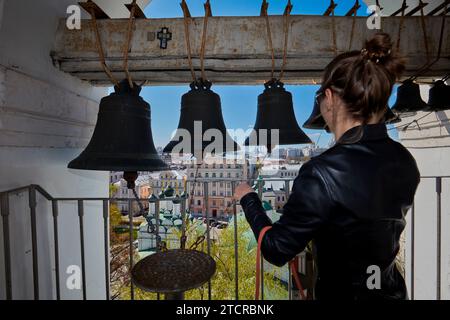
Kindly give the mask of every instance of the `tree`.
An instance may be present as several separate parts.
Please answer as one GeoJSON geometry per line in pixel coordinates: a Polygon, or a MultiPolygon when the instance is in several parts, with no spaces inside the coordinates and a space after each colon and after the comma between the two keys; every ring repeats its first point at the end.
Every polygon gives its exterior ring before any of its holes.
{"type": "MultiPolygon", "coordinates": [[[[216,300],[231,300],[235,299],[235,271],[234,224],[231,222],[227,228],[220,230],[220,234],[216,241],[211,241],[211,255],[216,262],[216,272],[211,281],[211,290],[212,294],[211,299],[216,300]]],[[[254,299],[255,282],[256,250],[256,242],[250,229],[242,214],[237,217],[238,260],[239,299],[254,299]]],[[[264,273],[264,284],[266,297],[273,299],[288,299],[288,291],[274,275],[280,272],[281,268],[273,268],[272,271],[264,273]]],[[[196,221],[192,223],[187,218],[186,233],[188,240],[186,246],[188,249],[199,237],[204,234],[205,228],[201,223],[196,221]]],[[[185,293],[185,299],[190,300],[208,299],[208,285],[206,284],[200,288],[189,291],[185,293]]],[[[135,299],[156,299],[156,294],[144,292],[135,288],[135,299]]],[[[120,294],[121,299],[130,299],[130,292],[129,285],[121,287],[120,294]]],[[[196,249],[206,252],[206,243],[205,241],[196,249]]],[[[181,229],[170,230],[179,237],[181,234],[181,229]]]]}

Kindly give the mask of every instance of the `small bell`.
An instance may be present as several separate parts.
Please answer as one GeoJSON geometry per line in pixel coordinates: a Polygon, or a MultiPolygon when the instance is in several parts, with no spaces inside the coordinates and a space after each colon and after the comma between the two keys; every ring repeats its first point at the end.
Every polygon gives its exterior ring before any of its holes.
{"type": "Polygon", "coordinates": [[[429,97],[428,104],[429,106],[428,111],[442,111],[450,109],[450,86],[446,85],[444,81],[438,79],[434,84],[429,91],[429,97]]]}
{"type": "Polygon", "coordinates": [[[399,114],[403,117],[411,116],[415,115],[419,111],[423,111],[428,107],[426,103],[422,100],[420,93],[420,89],[419,85],[415,83],[410,79],[408,79],[401,84],[397,89],[397,99],[395,103],[392,108],[392,110],[395,114],[399,114]]]}

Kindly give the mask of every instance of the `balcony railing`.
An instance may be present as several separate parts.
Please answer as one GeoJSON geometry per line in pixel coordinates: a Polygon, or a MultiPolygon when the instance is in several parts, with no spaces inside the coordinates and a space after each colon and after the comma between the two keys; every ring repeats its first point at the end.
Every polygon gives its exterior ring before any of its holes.
{"type": "MultiPolygon", "coordinates": [[[[102,254],[104,258],[104,289],[106,299],[110,300],[110,257],[109,234],[109,207],[112,202],[123,201],[128,201],[129,231],[129,247],[128,262],[130,271],[134,264],[133,227],[133,201],[149,201],[149,199],[121,198],[85,198],[53,197],[37,184],[24,187],[6,191],[0,193],[0,203],[3,231],[3,259],[4,263],[5,295],[6,299],[13,299],[12,267],[11,263],[10,204],[10,195],[24,193],[28,194],[28,201],[30,220],[32,267],[32,276],[34,299],[39,299],[39,291],[40,281],[39,277],[37,220],[39,219],[36,200],[38,193],[51,203],[53,225],[54,269],[53,273],[55,286],[54,290],[57,300],[61,299],[60,256],[60,236],[58,228],[59,207],[61,202],[69,202],[76,203],[78,221],[82,285],[81,289],[83,299],[87,299],[86,284],[86,255],[84,214],[86,202],[98,202],[102,204],[103,231],[102,229],[104,245],[102,254]]],[[[436,260],[436,298],[441,300],[441,287],[442,281],[441,277],[442,241],[442,179],[450,179],[450,176],[426,176],[421,179],[434,179],[436,183],[436,202],[437,208],[436,212],[437,222],[436,245],[437,251],[436,260]]],[[[415,264],[415,206],[413,205],[409,224],[410,240],[410,261],[405,261],[410,271],[410,298],[414,299],[415,284],[414,280],[415,264]]],[[[239,300],[239,276],[238,232],[237,217],[232,225],[227,228],[234,228],[234,299],[239,300]]],[[[212,182],[212,179],[197,179],[196,182],[200,183],[203,187],[206,208],[205,217],[207,222],[211,217],[208,199],[208,183],[212,182]]],[[[265,182],[278,181],[283,181],[286,199],[289,195],[291,179],[278,179],[258,180],[258,194],[262,199],[262,187],[265,182]]],[[[160,203],[166,201],[181,200],[181,212],[185,214],[188,198],[169,197],[156,200],[155,204],[155,212],[159,212],[160,203]]],[[[211,251],[211,230],[210,223],[206,223],[206,250],[209,255],[211,251]]],[[[289,300],[295,296],[289,267],[289,272],[287,284],[289,300]]],[[[236,182],[231,179],[213,179],[217,182],[224,181],[231,181],[233,194],[236,182]]],[[[211,300],[212,294],[211,281],[208,282],[207,298],[211,300]]],[[[130,297],[134,300],[135,292],[134,285],[130,281],[130,297]]],[[[233,202],[232,209],[235,216],[237,212],[237,204],[233,202]]],[[[261,281],[261,295],[264,299],[264,281],[261,281]]],[[[156,236],[159,232],[159,219],[156,219],[156,236]]],[[[264,275],[263,269],[260,274],[264,275]]],[[[186,219],[182,219],[184,224],[186,219]]]]}

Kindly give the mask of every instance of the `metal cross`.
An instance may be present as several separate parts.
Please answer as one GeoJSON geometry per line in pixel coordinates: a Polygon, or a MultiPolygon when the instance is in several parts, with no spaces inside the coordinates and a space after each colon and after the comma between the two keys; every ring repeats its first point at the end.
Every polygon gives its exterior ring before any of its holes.
{"type": "Polygon", "coordinates": [[[161,40],[160,41],[160,48],[162,49],[166,49],[169,40],[172,40],[172,34],[167,27],[163,27],[157,34],[157,39],[161,40]]]}

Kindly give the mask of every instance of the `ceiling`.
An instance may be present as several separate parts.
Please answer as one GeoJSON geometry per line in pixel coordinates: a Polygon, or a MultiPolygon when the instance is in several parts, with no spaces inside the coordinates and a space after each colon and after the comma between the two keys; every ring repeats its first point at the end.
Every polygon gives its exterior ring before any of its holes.
{"type": "MultiPolygon", "coordinates": [[[[375,5],[377,1],[382,8],[381,15],[384,16],[390,16],[395,12],[402,7],[403,0],[363,0],[368,5],[375,5]]],[[[429,15],[430,13],[433,15],[438,15],[442,13],[443,9],[443,5],[446,1],[449,9],[450,9],[450,1],[446,0],[423,0],[422,2],[427,5],[423,6],[424,15],[429,15]],[[442,7],[442,9],[437,8],[442,7]]],[[[420,0],[407,0],[406,3],[408,7],[405,11],[406,15],[413,10],[420,4],[420,0]]],[[[412,15],[421,15],[421,10],[419,10],[412,15]]],[[[449,10],[447,10],[447,14],[449,14],[449,10]]]]}
{"type": "MultiPolygon", "coordinates": [[[[129,10],[124,5],[133,2],[130,0],[92,0],[111,18],[126,18],[130,16],[129,10]]],[[[147,5],[152,1],[150,0],[137,0],[137,3],[143,11],[147,5]]],[[[83,0],[82,2],[87,2],[83,0]]]]}

